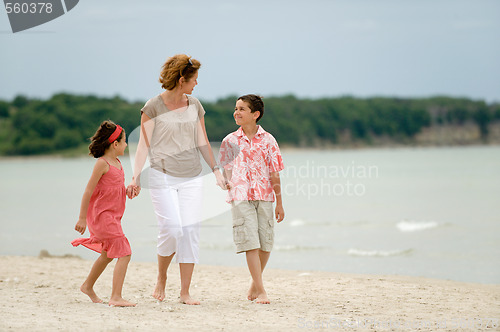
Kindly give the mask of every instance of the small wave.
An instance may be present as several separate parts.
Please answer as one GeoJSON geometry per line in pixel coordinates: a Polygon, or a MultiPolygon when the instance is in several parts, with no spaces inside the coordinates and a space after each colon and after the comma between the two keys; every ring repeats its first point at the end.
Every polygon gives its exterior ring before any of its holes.
{"type": "Polygon", "coordinates": [[[305,222],[303,220],[299,219],[295,219],[288,223],[292,227],[297,227],[305,225],[305,222]]]}
{"type": "MultiPolygon", "coordinates": [[[[286,244],[280,245],[275,244],[272,250],[281,251],[302,251],[321,250],[325,247],[316,246],[312,246],[290,245],[286,244]]],[[[228,251],[234,251],[234,245],[232,242],[218,243],[210,243],[206,242],[204,243],[200,243],[200,248],[205,249],[213,250],[228,251]]]]}
{"type": "Polygon", "coordinates": [[[414,232],[421,231],[438,227],[440,223],[433,221],[419,221],[403,220],[396,224],[396,227],[402,232],[414,232]]]}
{"type": "Polygon", "coordinates": [[[381,250],[364,250],[352,248],[348,250],[348,254],[352,256],[367,257],[384,257],[397,256],[410,254],[413,250],[414,249],[394,250],[385,251],[381,250]]]}
{"type": "Polygon", "coordinates": [[[316,250],[320,250],[324,248],[318,246],[317,247],[311,246],[289,245],[277,245],[275,244],[273,248],[273,250],[280,251],[303,251],[316,250]]]}

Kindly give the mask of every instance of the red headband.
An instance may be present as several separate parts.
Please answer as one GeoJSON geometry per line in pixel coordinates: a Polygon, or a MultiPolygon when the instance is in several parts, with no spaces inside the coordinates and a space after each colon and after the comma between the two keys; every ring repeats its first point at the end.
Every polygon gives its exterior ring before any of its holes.
{"type": "Polygon", "coordinates": [[[113,143],[120,135],[122,131],[122,127],[120,125],[116,125],[116,129],[115,130],[108,139],[109,143],[113,143]]]}

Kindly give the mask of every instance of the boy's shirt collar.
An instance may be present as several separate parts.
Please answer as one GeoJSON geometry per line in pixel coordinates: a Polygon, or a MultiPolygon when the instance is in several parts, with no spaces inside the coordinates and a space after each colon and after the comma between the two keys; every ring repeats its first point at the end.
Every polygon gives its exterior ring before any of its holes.
{"type": "MultiPolygon", "coordinates": [[[[261,127],[263,126],[257,125],[258,129],[254,137],[256,137],[260,135],[264,134],[267,132],[261,127]]],[[[242,128],[241,125],[237,131],[236,130],[236,135],[240,137],[246,137],[245,133],[244,133],[242,128]]]]}

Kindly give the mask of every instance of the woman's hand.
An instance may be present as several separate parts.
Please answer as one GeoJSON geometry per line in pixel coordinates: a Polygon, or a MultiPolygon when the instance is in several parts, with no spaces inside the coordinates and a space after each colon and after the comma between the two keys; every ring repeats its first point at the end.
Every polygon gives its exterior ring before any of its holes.
{"type": "Polygon", "coordinates": [[[141,188],[141,187],[137,185],[135,179],[132,179],[132,180],[126,189],[126,194],[129,199],[132,199],[139,195],[141,188]]]}
{"type": "Polygon", "coordinates": [[[216,168],[213,172],[216,178],[217,185],[224,190],[226,190],[230,189],[229,185],[225,179],[224,178],[224,177],[219,170],[219,169],[216,168]]]}
{"type": "Polygon", "coordinates": [[[75,226],[75,230],[78,232],[83,235],[86,229],[86,224],[87,226],[86,219],[84,218],[79,218],[75,226]]]}

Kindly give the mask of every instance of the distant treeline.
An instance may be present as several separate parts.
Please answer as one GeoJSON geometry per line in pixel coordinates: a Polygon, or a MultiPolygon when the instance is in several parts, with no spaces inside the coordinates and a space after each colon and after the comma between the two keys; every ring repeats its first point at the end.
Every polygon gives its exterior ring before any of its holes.
{"type": "MultiPolygon", "coordinates": [[[[489,132],[488,127],[494,122],[500,122],[500,104],[488,104],[483,101],[460,98],[438,97],[419,99],[385,98],[363,98],[347,97],[315,99],[299,99],[290,95],[286,96],[265,98],[265,114],[260,123],[267,130],[273,134],[282,145],[295,146],[341,145],[348,143],[357,143],[370,144],[374,139],[383,138],[398,143],[411,143],[413,138],[425,127],[451,125],[461,126],[472,122],[479,127],[482,139],[487,141],[489,132]]],[[[145,102],[129,102],[119,97],[107,98],[66,94],[55,94],[48,100],[33,99],[21,95],[16,97],[11,101],[0,101],[0,155],[26,155],[52,153],[58,151],[76,148],[89,143],[89,139],[103,120],[110,119],[123,126],[128,133],[136,128],[140,121],[140,110],[145,102]]],[[[232,117],[236,96],[231,96],[212,102],[201,101],[206,111],[205,121],[210,141],[219,141],[237,128],[232,117]]]]}

